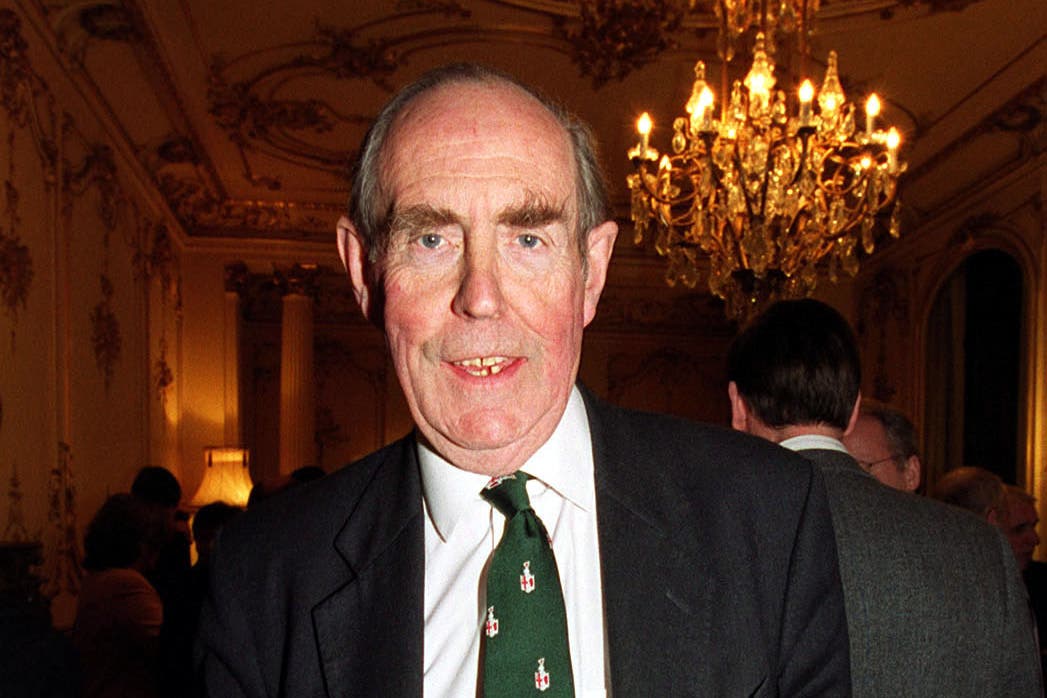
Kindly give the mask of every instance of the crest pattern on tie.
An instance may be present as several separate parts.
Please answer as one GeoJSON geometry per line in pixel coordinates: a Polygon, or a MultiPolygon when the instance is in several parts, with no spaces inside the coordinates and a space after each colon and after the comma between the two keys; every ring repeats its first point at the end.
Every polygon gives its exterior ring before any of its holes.
{"type": "Polygon", "coordinates": [[[493,479],[480,494],[507,518],[502,538],[492,556],[487,579],[486,618],[483,629],[483,693],[486,698],[516,698],[536,693],[546,696],[574,696],[573,681],[568,644],[566,616],[558,571],[546,529],[531,507],[526,488],[527,474],[520,471],[514,474],[493,479]]]}

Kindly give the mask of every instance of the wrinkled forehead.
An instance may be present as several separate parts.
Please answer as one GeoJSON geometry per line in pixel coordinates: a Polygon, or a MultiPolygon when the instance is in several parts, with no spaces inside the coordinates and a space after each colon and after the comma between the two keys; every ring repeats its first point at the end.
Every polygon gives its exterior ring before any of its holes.
{"type": "MultiPolygon", "coordinates": [[[[567,181],[573,185],[577,176],[572,143],[565,129],[553,113],[532,95],[510,83],[469,81],[440,86],[416,98],[404,108],[394,121],[382,152],[380,171],[385,191],[395,199],[399,175],[436,162],[443,164],[472,157],[486,157],[494,164],[513,161],[529,163],[528,171],[540,191],[542,181],[567,181]]],[[[568,204],[573,208],[573,196],[568,204]]]]}

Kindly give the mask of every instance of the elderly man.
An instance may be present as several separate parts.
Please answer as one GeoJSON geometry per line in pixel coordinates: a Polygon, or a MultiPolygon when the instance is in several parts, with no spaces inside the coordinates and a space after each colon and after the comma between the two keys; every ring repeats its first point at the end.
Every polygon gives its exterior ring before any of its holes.
{"type": "Polygon", "coordinates": [[[203,614],[200,646],[207,690],[214,696],[372,696],[675,695],[848,695],[849,687],[846,625],[823,483],[806,463],[757,440],[677,420],[618,410],[575,385],[583,329],[595,316],[616,235],[587,129],[506,76],[476,66],[456,65],[429,74],[399,93],[377,118],[360,151],[347,218],[338,225],[338,245],[363,314],[383,329],[416,427],[413,434],[321,480],[285,493],[224,529],[216,554],[213,592],[203,614]]]}
{"type": "Polygon", "coordinates": [[[914,427],[909,419],[899,411],[887,406],[862,400],[858,419],[852,431],[844,435],[842,443],[863,469],[884,484],[902,491],[915,492],[921,481],[921,466],[914,427]]]}
{"type": "Polygon", "coordinates": [[[1006,486],[1000,476],[993,472],[977,466],[961,466],[947,472],[936,482],[932,494],[934,498],[951,505],[965,509],[984,519],[992,525],[999,526],[1004,513],[1006,486]]]}
{"type": "Polygon", "coordinates": [[[854,696],[892,696],[1009,697],[1041,695],[1040,669],[1027,600],[1008,544],[996,529],[948,506],[883,487],[848,454],[841,440],[851,431],[858,416],[860,376],[858,348],[853,334],[845,319],[828,306],[812,299],[776,303],[735,339],[727,360],[733,427],[764,437],[807,457],[821,470],[826,480],[840,561],[850,639],[854,696]]]}

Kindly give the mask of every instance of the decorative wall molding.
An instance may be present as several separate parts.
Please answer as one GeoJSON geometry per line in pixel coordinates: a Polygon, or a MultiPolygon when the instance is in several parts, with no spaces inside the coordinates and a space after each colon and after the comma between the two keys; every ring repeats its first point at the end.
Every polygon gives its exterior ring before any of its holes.
{"type": "Polygon", "coordinates": [[[886,266],[878,271],[871,281],[862,289],[858,304],[857,332],[863,344],[874,358],[871,368],[873,391],[871,397],[881,402],[890,403],[898,391],[892,380],[890,367],[897,364],[897,357],[891,354],[892,337],[903,337],[911,317],[909,299],[912,295],[910,285],[904,272],[886,266]]]}
{"type": "Polygon", "coordinates": [[[279,178],[258,173],[252,163],[252,154],[257,153],[327,172],[347,182],[355,151],[329,148],[302,138],[302,134],[325,135],[342,123],[365,127],[373,118],[372,113],[344,113],[321,98],[287,99],[277,95],[296,76],[321,73],[339,80],[366,80],[391,93],[393,87],[388,80],[405,62],[397,47],[409,36],[396,29],[406,19],[416,20],[419,15],[440,15],[451,20],[468,18],[471,12],[455,1],[431,2],[416,0],[394,13],[375,21],[368,21],[349,27],[334,27],[317,24],[315,33],[304,52],[298,45],[290,52],[284,47],[273,47],[272,61],[259,70],[237,78],[232,77],[241,67],[236,59],[214,58],[210,71],[209,112],[216,125],[225,132],[240,153],[244,178],[253,185],[275,191],[284,188],[279,178]]]}
{"type": "Polygon", "coordinates": [[[18,213],[19,191],[16,185],[15,142],[17,130],[30,128],[37,137],[33,139],[47,172],[53,175],[55,159],[54,140],[46,136],[37,114],[39,108],[48,106],[49,96],[47,85],[33,70],[28,57],[28,45],[21,33],[21,20],[12,10],[0,8],[0,103],[7,115],[8,129],[6,144],[9,159],[7,177],[4,183],[3,218],[0,218],[0,301],[13,323],[17,323],[18,312],[26,307],[34,275],[32,256],[28,247],[22,242],[19,232],[22,221],[18,213]]]}
{"type": "MultiPolygon", "coordinates": [[[[2,535],[0,535],[0,541],[9,542],[28,542],[32,539],[27,529],[22,504],[23,496],[17,470],[17,466],[13,464],[7,497],[8,501],[8,512],[7,523],[2,535]]],[[[38,535],[35,540],[40,540],[38,535]]]]}
{"type": "Polygon", "coordinates": [[[556,17],[557,34],[571,46],[571,57],[581,73],[591,78],[594,89],[598,89],[612,80],[621,81],[631,73],[644,67],[665,52],[678,47],[677,34],[682,26],[687,9],[684,3],[661,0],[637,0],[630,2],[619,0],[590,0],[580,3],[580,21],[576,28],[568,24],[565,17],[556,17]]]}
{"type": "Polygon", "coordinates": [[[119,321],[112,309],[113,285],[108,277],[104,273],[100,277],[101,299],[93,308],[90,315],[92,343],[98,368],[103,375],[106,392],[108,393],[116,365],[120,358],[122,341],[119,321]]]}
{"type": "Polygon", "coordinates": [[[670,296],[662,289],[655,289],[653,296],[642,295],[635,289],[607,287],[602,295],[598,312],[588,332],[655,333],[728,337],[735,335],[735,325],[725,318],[722,302],[706,294],[692,293],[670,296]]]}
{"type": "Polygon", "coordinates": [[[77,521],[77,510],[78,492],[72,465],[71,447],[67,443],[58,442],[58,462],[51,468],[48,483],[48,509],[47,520],[50,525],[53,545],[53,554],[45,560],[46,580],[42,593],[48,598],[53,598],[63,592],[75,594],[79,591],[83,571],[80,562],[81,557],[77,521]]]}
{"type": "Polygon", "coordinates": [[[248,237],[273,236],[321,240],[327,240],[331,237],[332,223],[344,210],[344,206],[304,203],[289,201],[221,199],[203,184],[186,176],[159,171],[155,173],[158,188],[167,200],[172,212],[183,226],[195,235],[215,235],[225,237],[248,237]]]}
{"type": "Polygon", "coordinates": [[[993,133],[1005,133],[1013,135],[1019,143],[1019,162],[1023,162],[1043,152],[1047,144],[1047,76],[1042,76],[973,126],[969,128],[906,175],[907,181],[917,181],[979,137],[993,133]]]}

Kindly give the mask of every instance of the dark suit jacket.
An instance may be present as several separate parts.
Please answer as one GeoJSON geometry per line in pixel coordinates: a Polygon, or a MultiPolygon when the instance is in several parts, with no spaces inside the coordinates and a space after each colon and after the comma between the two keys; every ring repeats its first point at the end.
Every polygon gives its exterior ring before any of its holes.
{"type": "MultiPolygon", "coordinates": [[[[594,449],[598,528],[612,689],[616,696],[760,696],[849,695],[848,642],[832,531],[822,481],[807,462],[761,440],[680,420],[624,411],[601,403],[585,393],[594,449]]],[[[203,612],[199,647],[209,694],[216,696],[418,696],[422,694],[424,561],[422,493],[414,439],[410,436],[318,482],[291,491],[230,524],[219,541],[210,597],[203,612]]]]}
{"type": "Polygon", "coordinates": [[[1041,695],[1040,670],[1028,602],[1010,547],[1000,531],[966,511],[884,486],[865,472],[849,454],[831,450],[799,451],[818,465],[825,478],[838,546],[850,634],[854,696],[1020,697],[1041,695]]]}

